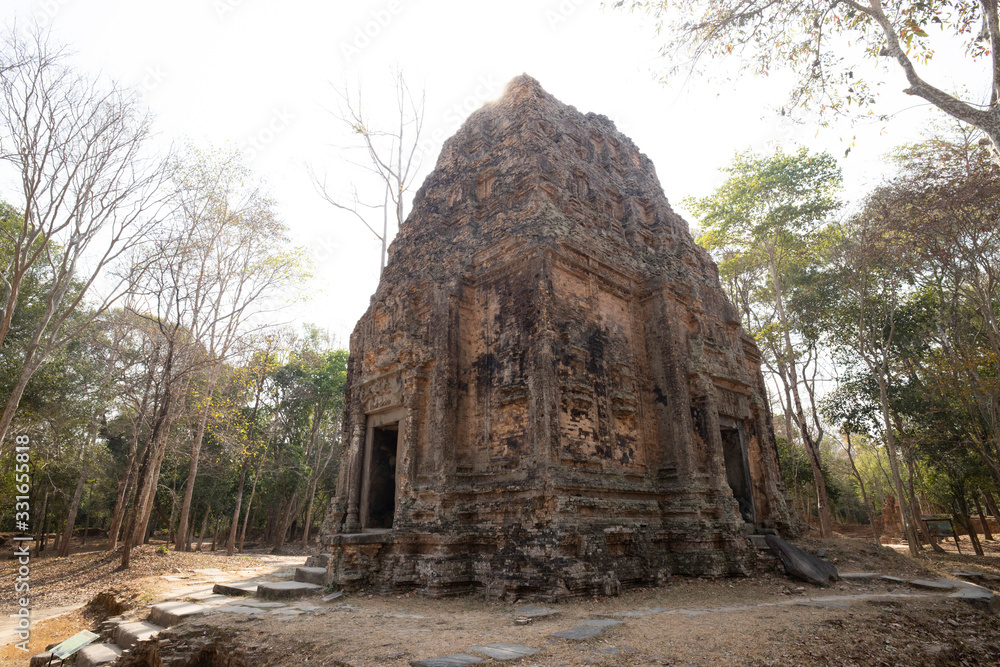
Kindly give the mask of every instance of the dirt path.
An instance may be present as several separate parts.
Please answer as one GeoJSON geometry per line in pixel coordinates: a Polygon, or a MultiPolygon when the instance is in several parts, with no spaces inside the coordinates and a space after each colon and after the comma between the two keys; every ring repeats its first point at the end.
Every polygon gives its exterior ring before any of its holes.
{"type": "MultiPolygon", "coordinates": [[[[246,610],[242,613],[214,612],[169,629],[147,649],[163,653],[154,659],[221,656],[235,667],[319,665],[364,667],[409,665],[413,661],[463,652],[484,644],[507,643],[529,647],[537,652],[516,662],[523,667],[597,665],[740,665],[758,667],[777,665],[1000,665],[1000,623],[998,617],[944,593],[922,592],[900,582],[881,580],[841,581],[829,589],[816,589],[787,579],[776,560],[759,551],[750,578],[709,580],[676,577],[662,588],[629,591],[619,597],[575,599],[549,606],[559,613],[524,622],[519,603],[503,604],[476,596],[431,600],[411,593],[383,596],[350,594],[324,603],[318,596],[302,602],[294,612],[246,610]],[[553,634],[594,623],[608,626],[590,639],[574,642],[553,634]]],[[[158,554],[152,549],[141,552],[132,573],[116,572],[116,564],[100,554],[74,556],[33,570],[42,609],[74,600],[77,605],[110,588],[123,600],[143,604],[167,597],[177,597],[216,578],[230,580],[259,574],[267,568],[292,569],[303,557],[247,557],[230,559],[206,554],[158,554]]],[[[993,542],[987,556],[925,554],[916,560],[891,548],[879,549],[861,539],[840,538],[831,540],[806,539],[798,542],[812,551],[822,548],[842,572],[876,572],[911,579],[950,576],[957,570],[976,570],[986,575],[978,582],[995,589],[1000,581],[1000,546],[993,542]]],[[[35,625],[38,635],[62,639],[81,629],[95,629],[100,619],[79,610],[35,625]]],[[[15,656],[0,652],[0,665],[25,665],[24,654],[15,656]]],[[[132,665],[148,664],[148,659],[133,658],[132,665]]]]}
{"type": "MultiPolygon", "coordinates": [[[[107,593],[124,608],[143,606],[162,600],[183,596],[188,592],[214,583],[269,575],[282,570],[291,571],[306,560],[304,556],[279,556],[267,554],[253,554],[226,558],[222,553],[164,553],[155,546],[146,545],[133,551],[132,568],[127,571],[118,570],[118,557],[96,550],[73,554],[66,558],[32,558],[30,582],[32,633],[28,654],[13,645],[19,640],[13,632],[18,620],[10,616],[13,599],[2,595],[4,611],[0,621],[0,666],[27,665],[27,657],[44,650],[47,645],[60,641],[84,629],[93,629],[106,612],[98,611],[89,612],[85,606],[100,593],[107,593]]],[[[0,581],[11,582],[15,579],[15,561],[4,561],[0,566],[0,581]]]]}
{"type": "MultiPolygon", "coordinates": [[[[261,615],[211,615],[168,631],[157,644],[157,659],[219,655],[229,656],[233,665],[287,667],[301,664],[362,667],[404,667],[414,661],[469,652],[472,647],[498,643],[529,647],[537,652],[516,663],[524,667],[598,665],[901,665],[938,665],[942,655],[958,664],[1000,665],[1000,629],[996,618],[942,593],[921,592],[889,582],[840,583],[819,595],[790,592],[784,580],[757,580],[717,581],[678,580],[661,589],[632,592],[617,598],[577,600],[549,606],[558,613],[522,625],[520,605],[495,604],[476,598],[429,600],[414,596],[352,596],[327,603],[315,601],[294,618],[261,615]],[[572,641],[553,636],[561,631],[594,623],[613,624],[588,640],[572,641]]],[[[155,664],[149,657],[131,664],[155,664]]]]}

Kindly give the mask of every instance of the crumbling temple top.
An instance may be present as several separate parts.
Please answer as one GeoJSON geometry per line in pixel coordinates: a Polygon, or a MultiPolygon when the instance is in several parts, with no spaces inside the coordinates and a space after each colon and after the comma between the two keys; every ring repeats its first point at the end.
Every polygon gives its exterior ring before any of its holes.
{"type": "Polygon", "coordinates": [[[326,555],[313,559],[341,586],[416,587],[433,596],[479,588],[494,596],[554,598],[660,583],[673,574],[732,574],[742,572],[747,530],[787,532],[794,524],[782,488],[758,351],[719,284],[717,268],[667,202],[649,159],[604,116],[581,113],[546,93],[535,79],[523,75],[511,81],[502,97],[472,114],[457,134],[448,140],[394,242],[378,289],[351,337],[343,445],[336,497],[329,508],[321,537],[326,555]]]}

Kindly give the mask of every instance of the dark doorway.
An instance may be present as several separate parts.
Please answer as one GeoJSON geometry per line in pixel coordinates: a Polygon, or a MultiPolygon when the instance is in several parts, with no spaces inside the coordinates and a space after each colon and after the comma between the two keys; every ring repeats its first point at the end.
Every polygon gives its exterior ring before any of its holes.
{"type": "Polygon", "coordinates": [[[741,515],[746,522],[754,524],[754,511],[752,491],[747,459],[742,437],[739,429],[722,427],[721,433],[727,480],[735,498],[738,502],[741,515]]]}
{"type": "Polygon", "coordinates": [[[369,469],[368,503],[369,503],[365,528],[392,528],[395,505],[397,448],[399,424],[397,422],[373,428],[369,469]]]}

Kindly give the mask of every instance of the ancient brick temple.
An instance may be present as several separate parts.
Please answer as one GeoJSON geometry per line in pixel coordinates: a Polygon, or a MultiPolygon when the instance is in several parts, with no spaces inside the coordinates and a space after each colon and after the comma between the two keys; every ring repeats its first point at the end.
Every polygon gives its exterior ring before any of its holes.
{"type": "Polygon", "coordinates": [[[747,530],[788,530],[793,520],[785,503],[757,349],[721,288],[713,260],[691,240],[686,223],[670,209],[652,164],[605,116],[583,114],[548,95],[534,79],[523,75],[510,83],[501,99],[478,110],[446,144],[434,170],[416,195],[412,212],[397,236],[378,289],[352,335],[339,481],[322,533],[328,579],[342,586],[415,587],[432,596],[475,589],[510,598],[616,593],[622,586],[655,585],[673,574],[716,575],[742,572],[747,530]]]}

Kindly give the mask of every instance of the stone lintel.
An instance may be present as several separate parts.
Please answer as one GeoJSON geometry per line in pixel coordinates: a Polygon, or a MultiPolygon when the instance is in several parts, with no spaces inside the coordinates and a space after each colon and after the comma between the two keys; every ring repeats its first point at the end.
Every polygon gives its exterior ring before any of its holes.
{"type": "Polygon", "coordinates": [[[354,533],[341,533],[328,536],[323,542],[328,545],[354,545],[377,544],[384,544],[391,541],[392,535],[390,531],[382,531],[378,532],[354,533]]]}

